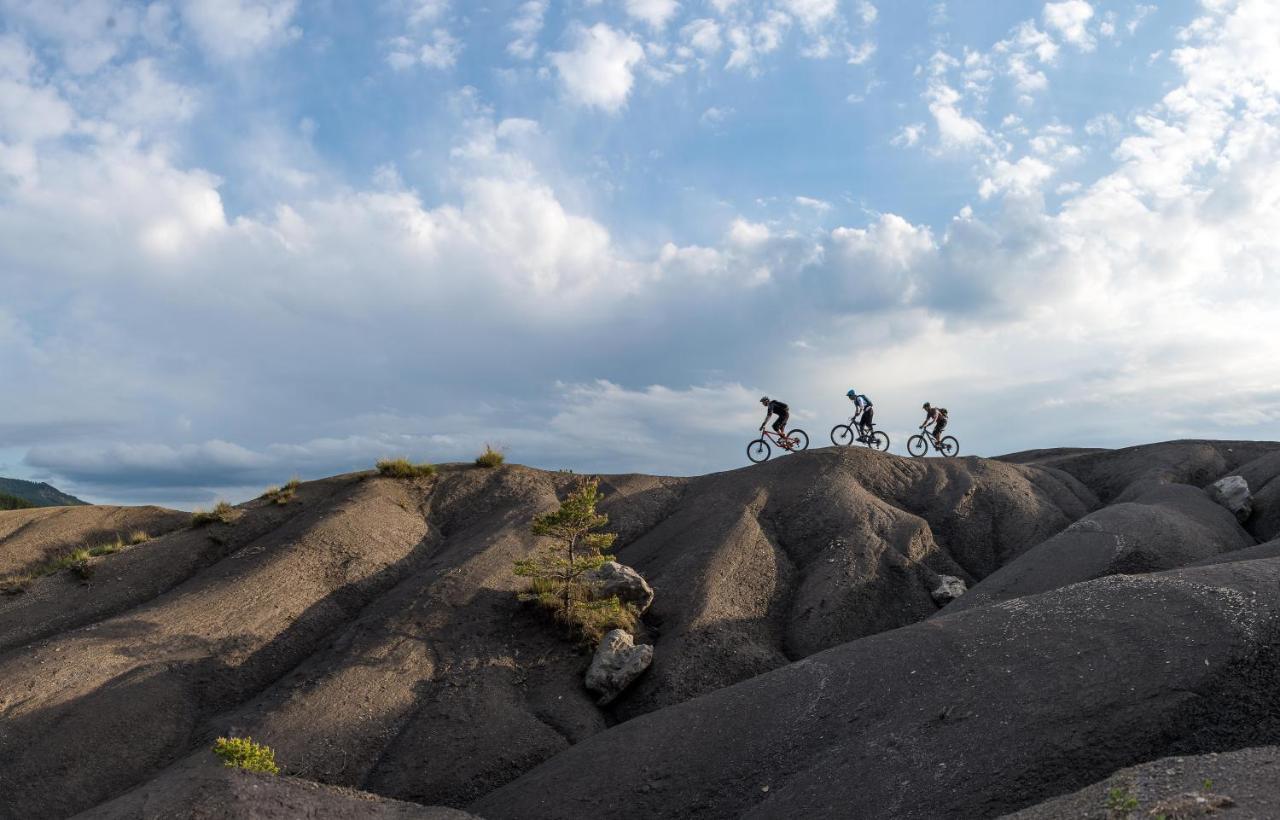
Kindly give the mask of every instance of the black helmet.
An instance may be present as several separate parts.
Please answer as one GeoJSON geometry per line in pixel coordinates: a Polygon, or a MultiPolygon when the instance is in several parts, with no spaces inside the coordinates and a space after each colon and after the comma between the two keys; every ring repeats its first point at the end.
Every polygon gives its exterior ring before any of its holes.
{"type": "Polygon", "coordinates": [[[770,398],[767,396],[762,396],[760,400],[760,403],[764,404],[768,404],[770,402],[770,398]]]}
{"type": "Polygon", "coordinates": [[[929,410],[931,406],[929,402],[925,402],[922,407],[924,409],[929,410]]]}

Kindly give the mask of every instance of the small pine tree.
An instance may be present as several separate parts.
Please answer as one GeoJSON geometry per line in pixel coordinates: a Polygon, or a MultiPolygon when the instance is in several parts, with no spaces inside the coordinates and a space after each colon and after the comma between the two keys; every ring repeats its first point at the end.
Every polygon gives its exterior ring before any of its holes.
{"type": "Polygon", "coordinates": [[[553,540],[533,557],[515,562],[515,574],[531,579],[530,591],[521,594],[521,600],[534,600],[553,612],[557,619],[580,629],[588,637],[597,637],[608,627],[634,625],[634,613],[616,598],[593,600],[582,576],[609,560],[606,554],[616,539],[616,534],[597,531],[608,524],[608,517],[595,509],[603,498],[596,479],[584,480],[562,501],[558,510],[536,517],[531,526],[533,534],[553,540]]]}

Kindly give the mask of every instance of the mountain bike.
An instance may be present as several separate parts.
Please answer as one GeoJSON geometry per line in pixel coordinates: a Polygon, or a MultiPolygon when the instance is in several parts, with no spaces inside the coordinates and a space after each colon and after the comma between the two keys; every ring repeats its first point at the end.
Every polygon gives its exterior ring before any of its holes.
{"type": "Polygon", "coordinates": [[[760,463],[768,460],[771,455],[770,438],[780,448],[789,452],[799,452],[807,449],[809,445],[809,438],[803,430],[797,429],[789,430],[786,436],[782,436],[771,430],[763,430],[760,438],[749,443],[747,447],[748,459],[754,463],[760,463]]]}
{"type": "Polygon", "coordinates": [[[935,441],[933,436],[922,424],[921,429],[922,433],[914,435],[907,442],[908,451],[912,457],[924,457],[931,446],[944,457],[952,457],[958,454],[958,440],[953,436],[949,435],[942,437],[940,445],[935,441]]]}
{"type": "Polygon", "coordinates": [[[889,448],[890,440],[886,433],[874,430],[874,424],[870,425],[871,432],[863,433],[852,417],[848,424],[840,424],[832,428],[830,436],[833,444],[837,446],[851,446],[855,440],[873,449],[884,452],[889,448]]]}

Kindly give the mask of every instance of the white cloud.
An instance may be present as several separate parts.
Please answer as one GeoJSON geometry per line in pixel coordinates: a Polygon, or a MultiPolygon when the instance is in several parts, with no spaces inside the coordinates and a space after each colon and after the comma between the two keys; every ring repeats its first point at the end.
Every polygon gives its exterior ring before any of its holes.
{"type": "Polygon", "coordinates": [[[625,0],[625,6],[628,16],[646,23],[656,30],[661,30],[675,16],[679,9],[679,3],[675,0],[625,0]]]}
{"type": "Polygon", "coordinates": [[[430,68],[445,69],[451,67],[455,64],[462,47],[461,43],[445,29],[434,29],[427,41],[421,45],[418,56],[422,64],[430,68]]]}
{"type": "Polygon", "coordinates": [[[922,123],[914,123],[903,127],[891,140],[891,144],[898,147],[911,147],[917,144],[926,132],[926,126],[922,123]]]}
{"type": "Polygon", "coordinates": [[[1054,173],[1054,168],[1041,159],[1027,156],[1013,163],[1004,160],[997,160],[990,174],[980,185],[979,194],[983,199],[987,199],[998,193],[1007,193],[1019,196],[1025,196],[1038,193],[1043,185],[1054,173]]]}
{"type": "Polygon", "coordinates": [[[831,204],[823,200],[802,196],[796,196],[794,199],[795,204],[804,208],[812,210],[818,213],[825,213],[831,210],[831,204]]]}
{"type": "Polygon", "coordinates": [[[235,60],[247,58],[300,37],[300,30],[293,25],[293,19],[298,6],[297,0],[183,0],[181,8],[183,19],[194,33],[206,52],[220,60],[235,60]]]}
{"type": "Polygon", "coordinates": [[[851,65],[861,65],[869,61],[876,51],[876,46],[874,42],[868,41],[854,47],[850,45],[847,63],[851,65]]]}
{"type": "Polygon", "coordinates": [[[700,18],[689,22],[681,30],[681,35],[691,48],[703,55],[709,56],[718,52],[722,48],[721,28],[716,21],[706,18],[700,18]]]}
{"type": "Polygon", "coordinates": [[[816,31],[834,18],[837,12],[837,0],[781,0],[781,7],[797,19],[808,31],[816,31]]]}
{"type": "Polygon", "coordinates": [[[716,126],[721,124],[730,116],[734,113],[734,109],[730,108],[724,108],[712,106],[706,109],[700,117],[700,121],[705,125],[716,126]]]}
{"type": "Polygon", "coordinates": [[[550,0],[526,0],[519,8],[517,14],[508,27],[517,35],[507,46],[507,52],[519,59],[528,60],[536,56],[538,50],[537,39],[543,28],[545,16],[550,0]]]}
{"type": "Polygon", "coordinates": [[[1094,40],[1087,30],[1087,25],[1094,15],[1094,10],[1090,3],[1085,0],[1063,0],[1059,2],[1050,2],[1045,5],[1043,15],[1046,26],[1050,29],[1058,32],[1064,40],[1082,51],[1092,51],[1096,45],[1094,40]]]}
{"type": "Polygon", "coordinates": [[[644,58],[644,49],[635,39],[602,23],[598,23],[589,28],[578,28],[575,33],[575,47],[570,51],[553,53],[550,58],[560,77],[562,87],[569,98],[581,105],[596,107],[611,112],[621,109],[625,104],[634,84],[634,69],[644,58]]]}
{"type": "Polygon", "coordinates": [[[860,0],[856,5],[856,12],[861,22],[865,26],[870,26],[878,19],[878,11],[875,5],[867,0],[860,0]]]}
{"type": "Polygon", "coordinates": [[[728,34],[731,50],[730,56],[725,68],[745,70],[749,72],[757,72],[759,57],[777,51],[791,23],[791,18],[782,12],[774,10],[766,14],[762,19],[751,24],[732,27],[728,34]]]}

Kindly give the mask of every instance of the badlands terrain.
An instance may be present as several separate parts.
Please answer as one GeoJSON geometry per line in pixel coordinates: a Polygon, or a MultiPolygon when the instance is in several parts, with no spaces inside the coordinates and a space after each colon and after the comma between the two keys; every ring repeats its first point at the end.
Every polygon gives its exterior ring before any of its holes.
{"type": "Polygon", "coordinates": [[[860,449],[820,449],[729,472],[691,478],[622,475],[601,477],[617,560],[640,571],[657,593],[635,637],[654,648],[653,664],[618,698],[602,708],[582,682],[593,653],[518,598],[513,563],[536,549],[531,518],[554,509],[577,477],[514,466],[445,465],[435,476],[396,480],[370,471],[303,483],[291,502],[248,501],[239,520],[192,528],[189,514],[156,508],[56,507],[0,512],[0,577],[28,578],[0,595],[0,818],[288,817],[505,818],[919,818],[1190,817],[1211,808],[1230,818],[1280,817],[1280,457],[1278,443],[1181,441],[1115,450],[1043,450],[996,458],[912,459],[860,449]],[[217,736],[249,736],[274,748],[281,777],[227,770],[210,750],[217,736]],[[88,559],[87,571],[37,572],[58,557],[138,530],[152,539],[88,559]],[[1224,500],[1205,489],[1233,475],[1250,491],[1224,500]]]}

